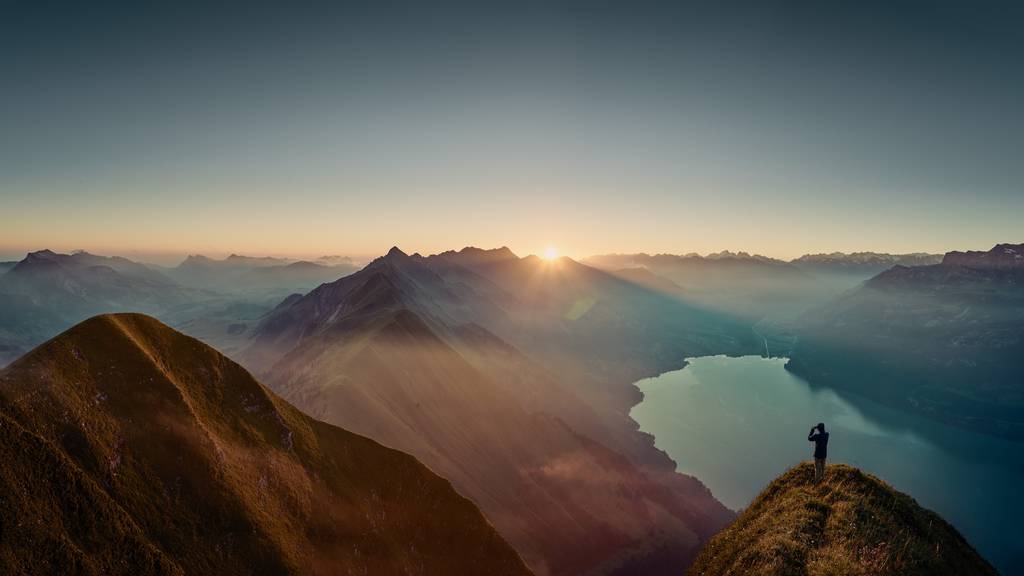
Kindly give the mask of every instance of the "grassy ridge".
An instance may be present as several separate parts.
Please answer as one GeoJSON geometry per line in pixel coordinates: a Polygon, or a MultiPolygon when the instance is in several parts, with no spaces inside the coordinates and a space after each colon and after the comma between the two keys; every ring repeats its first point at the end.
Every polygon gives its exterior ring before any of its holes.
{"type": "Polygon", "coordinates": [[[997,573],[967,542],[957,531],[940,517],[877,478],[847,465],[832,465],[827,468],[825,483],[812,483],[813,467],[809,462],[793,468],[772,482],[733,524],[710,541],[688,573],[692,576],[714,576],[732,574],[775,576],[899,576],[984,575],[997,573]]]}
{"type": "Polygon", "coordinates": [[[468,500],[457,494],[448,483],[411,457],[360,436],[309,418],[263,387],[243,369],[207,346],[140,314],[121,314],[96,317],[47,342],[0,373],[0,574],[268,574],[530,574],[520,558],[468,500]]]}

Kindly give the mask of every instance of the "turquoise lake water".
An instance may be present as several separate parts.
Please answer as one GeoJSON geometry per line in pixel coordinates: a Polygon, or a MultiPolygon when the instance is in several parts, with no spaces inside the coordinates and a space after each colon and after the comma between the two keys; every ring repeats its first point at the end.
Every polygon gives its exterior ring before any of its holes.
{"type": "Polygon", "coordinates": [[[921,504],[943,515],[991,562],[1005,575],[1024,574],[1024,445],[952,427],[922,417],[886,407],[857,396],[813,386],[784,369],[785,359],[749,356],[738,358],[718,356],[690,359],[687,367],[636,383],[646,398],[630,412],[643,430],[656,436],[656,445],[677,461],[680,471],[700,478],[724,504],[736,510],[745,507],[771,480],[796,463],[811,459],[813,445],[805,439],[812,425],[822,420],[830,431],[829,461],[855,465],[913,496],[921,504]]]}

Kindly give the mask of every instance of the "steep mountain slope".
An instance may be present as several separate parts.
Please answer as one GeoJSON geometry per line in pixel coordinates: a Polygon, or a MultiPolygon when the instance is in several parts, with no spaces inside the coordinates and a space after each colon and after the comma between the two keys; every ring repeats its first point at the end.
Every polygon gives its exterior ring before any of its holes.
{"type": "Polygon", "coordinates": [[[0,569],[6,574],[85,574],[184,575],[180,567],[149,541],[132,518],[68,458],[41,437],[27,430],[9,416],[6,401],[0,399],[0,456],[5,464],[0,468],[0,496],[5,510],[0,522],[0,569]]]}
{"type": "Polygon", "coordinates": [[[423,321],[488,375],[504,372],[517,380],[516,386],[555,392],[533,396],[550,412],[566,420],[573,428],[629,456],[659,467],[671,466],[660,452],[653,450],[650,440],[636,433],[636,425],[627,414],[640,397],[633,381],[681,366],[685,356],[725,353],[756,353],[760,348],[746,321],[686,303],[568,259],[549,262],[533,257],[519,258],[506,249],[485,251],[473,248],[426,257],[406,255],[396,248],[350,277],[320,287],[301,299],[279,308],[261,326],[254,345],[242,358],[257,370],[265,369],[307,334],[313,334],[341,318],[371,317],[382,309],[406,308],[415,312],[423,321]],[[496,342],[506,343],[521,354],[478,354],[496,342]],[[587,410],[576,410],[581,402],[567,402],[564,391],[583,400],[587,410]]]}
{"type": "Polygon", "coordinates": [[[5,464],[0,475],[0,495],[6,511],[0,525],[0,568],[4,573],[163,574],[350,574],[528,574],[523,562],[468,501],[416,460],[365,438],[309,418],[257,383],[246,371],[212,349],[145,316],[128,314],[93,317],[27,354],[0,373],[0,431],[5,464]]]}
{"type": "Polygon", "coordinates": [[[517,258],[509,252],[466,249],[460,252],[448,252],[427,258],[424,262],[454,287],[471,286],[476,293],[485,294],[500,305],[505,314],[491,317],[474,312],[473,320],[519,348],[557,374],[560,382],[581,394],[600,411],[625,414],[638,399],[632,381],[681,366],[683,357],[717,353],[740,353],[756,351],[756,344],[747,321],[668,295],[567,258],[547,262],[535,257],[517,258]]]}
{"type": "Polygon", "coordinates": [[[898,406],[916,410],[947,422],[1013,438],[1024,438],[1024,295],[1024,259],[1015,257],[1024,252],[1024,245],[1000,245],[985,253],[951,253],[938,265],[915,267],[894,267],[824,307],[808,313],[797,326],[799,338],[790,355],[788,368],[816,382],[851,389],[898,406]]]}
{"type": "Polygon", "coordinates": [[[921,507],[910,497],[895,490],[877,478],[845,465],[832,465],[827,468],[825,483],[813,484],[813,464],[806,463],[793,468],[771,483],[731,526],[713,538],[687,573],[692,576],[725,576],[734,574],[832,576],[923,576],[996,575],[997,571],[981,557],[956,530],[936,514],[921,507]]]}
{"type": "MultiPolygon", "coordinates": [[[[581,434],[576,423],[601,431],[604,419],[572,387],[490,328],[502,328],[525,339],[532,329],[538,344],[554,349],[587,345],[570,341],[581,328],[573,324],[597,308],[592,301],[577,317],[565,316],[587,292],[566,263],[566,272],[539,279],[534,268],[522,290],[504,290],[502,276],[528,272],[514,266],[492,273],[493,280],[449,258],[409,256],[396,249],[359,272],[284,303],[260,325],[254,345],[242,355],[247,363],[266,369],[267,381],[287,399],[314,415],[412,453],[452,481],[461,492],[472,498],[538,574],[632,573],[642,569],[651,574],[670,573],[692,558],[697,546],[732,517],[697,480],[673,473],[674,465],[631,427],[632,441],[606,429],[602,433],[636,446],[635,453],[623,454],[581,434]]],[[[508,258],[504,255],[470,251],[478,266],[508,258]]],[[[623,287],[621,280],[593,271],[623,287]]]]}

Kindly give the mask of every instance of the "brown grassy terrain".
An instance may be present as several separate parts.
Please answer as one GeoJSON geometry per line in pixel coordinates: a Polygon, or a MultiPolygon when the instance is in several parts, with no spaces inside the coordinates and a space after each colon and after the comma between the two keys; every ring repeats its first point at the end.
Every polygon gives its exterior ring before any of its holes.
{"type": "Polygon", "coordinates": [[[49,341],[0,372],[0,510],[0,574],[529,574],[527,568],[472,504],[414,458],[354,434],[309,418],[260,385],[244,369],[205,345],[140,314],[96,316],[49,341]]]}
{"type": "Polygon", "coordinates": [[[956,530],[936,514],[919,506],[911,497],[897,491],[877,478],[847,465],[828,465],[825,483],[813,484],[813,466],[808,462],[793,468],[771,483],[732,525],[710,541],[688,573],[692,576],[745,575],[776,576],[891,576],[993,575],[997,573],[966,541],[956,530]]]}

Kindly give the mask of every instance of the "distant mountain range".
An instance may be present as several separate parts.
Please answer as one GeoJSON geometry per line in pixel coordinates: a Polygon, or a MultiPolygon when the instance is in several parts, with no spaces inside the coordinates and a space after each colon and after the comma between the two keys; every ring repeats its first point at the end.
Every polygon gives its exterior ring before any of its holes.
{"type": "Polygon", "coordinates": [[[745,326],[715,314],[688,307],[662,295],[568,259],[546,262],[535,257],[519,258],[506,249],[484,250],[470,248],[429,257],[409,256],[396,248],[358,272],[281,303],[257,328],[253,344],[240,358],[261,372],[275,390],[307,412],[416,455],[474,501],[538,574],[627,573],[671,574],[693,557],[702,542],[733,517],[697,480],[674,473],[674,464],[637,432],[627,413],[635,398],[631,383],[639,374],[655,372],[691,351],[743,350],[754,345],[745,326]]]}
{"type": "Polygon", "coordinates": [[[115,311],[136,311],[154,314],[210,298],[201,291],[182,287],[166,276],[143,265],[124,258],[98,256],[83,252],[60,254],[45,250],[31,253],[0,276],[0,366],[46,339],[82,320],[96,314],[115,311]]]}
{"type": "Polygon", "coordinates": [[[942,264],[949,266],[959,266],[977,269],[990,269],[1019,270],[1024,269],[1024,244],[999,244],[988,251],[975,251],[961,252],[955,251],[947,253],[942,260],[942,264]]]}
{"type": "Polygon", "coordinates": [[[150,310],[166,307],[170,303],[185,302],[195,295],[184,291],[166,276],[143,265],[124,258],[98,256],[83,252],[60,254],[47,250],[43,250],[29,254],[0,278],[0,292],[26,295],[35,303],[56,312],[72,314],[88,313],[115,303],[121,306],[150,310]]]}
{"type": "Polygon", "coordinates": [[[771,483],[751,504],[732,525],[713,538],[687,573],[691,576],[726,576],[746,574],[777,576],[796,574],[811,576],[841,575],[846,576],[997,576],[997,571],[976,552],[958,531],[938,516],[877,478],[845,465],[832,465],[827,468],[826,483],[814,484],[812,463],[804,463],[790,470],[771,483]]]}
{"type": "Polygon", "coordinates": [[[322,283],[335,280],[357,270],[351,259],[337,256],[325,256],[314,262],[270,257],[251,257],[232,254],[220,261],[200,255],[190,255],[176,267],[162,269],[163,272],[181,284],[233,295],[282,297],[290,293],[307,291],[322,283]]]}
{"type": "Polygon", "coordinates": [[[943,255],[925,254],[888,254],[871,252],[810,254],[788,261],[742,252],[724,251],[703,256],[693,253],[683,255],[663,254],[616,254],[593,256],[583,260],[588,264],[668,294],[673,294],[696,304],[718,309],[754,321],[787,321],[797,314],[816,304],[821,304],[892,266],[921,266],[939,263],[943,255]]]}
{"type": "MultiPolygon", "coordinates": [[[[309,262],[232,255],[220,261],[192,255],[175,268],[157,268],[116,257],[36,251],[0,273],[0,366],[91,315],[123,310],[149,313],[233,356],[305,413],[413,455],[477,505],[498,532],[471,519],[476,509],[436,487],[423,475],[397,493],[378,490],[388,476],[344,477],[360,495],[350,503],[371,524],[338,524],[306,505],[307,487],[333,481],[324,466],[376,466],[378,454],[398,454],[300,415],[224,357],[150,319],[132,315],[94,319],[44,345],[0,374],[0,416],[12,450],[34,454],[42,464],[16,458],[1,479],[19,496],[18,515],[41,505],[50,520],[25,536],[52,558],[70,558],[95,573],[192,573],[245,571],[258,561],[272,572],[317,572],[317,550],[332,549],[341,529],[368,539],[358,554],[339,551],[342,564],[365,573],[392,573],[402,569],[371,559],[385,550],[425,573],[465,573],[440,552],[441,532],[409,545],[407,522],[426,522],[422,506],[403,516],[405,497],[459,509],[481,558],[499,559],[490,573],[523,573],[525,567],[501,540],[509,542],[535,574],[673,574],[693,560],[705,541],[735,518],[698,480],[683,474],[628,415],[641,395],[632,382],[683,366],[686,357],[772,353],[790,356],[788,367],[816,384],[850,390],[957,425],[1017,439],[1024,437],[1024,406],[1020,395],[1024,334],[1024,246],[1004,244],[985,252],[951,252],[940,260],[930,255],[811,255],[789,262],[743,253],[699,255],[608,255],[586,260],[520,258],[507,249],[466,248],[425,257],[395,248],[358,271],[342,256],[309,262]],[[210,439],[187,445],[201,465],[181,482],[218,487],[207,509],[194,491],[174,492],[161,475],[152,492],[145,482],[168,466],[138,434],[173,443],[199,429],[210,439]],[[132,382],[159,385],[160,401],[175,386],[193,414],[174,412],[172,421],[132,382]],[[272,436],[280,419],[320,449],[289,455],[272,436]],[[238,387],[277,412],[224,409],[238,387]],[[116,541],[140,563],[116,565],[100,552],[116,541]],[[327,457],[325,434],[361,446],[327,457]],[[139,410],[146,422],[121,422],[116,410],[139,410]],[[240,481],[264,485],[254,470],[272,471],[265,486],[251,492],[240,481]],[[372,515],[386,496],[396,500],[384,518],[372,515]],[[72,486],[66,500],[54,499],[57,485],[72,486]],[[187,506],[216,521],[202,527],[187,506]],[[97,535],[87,543],[69,540],[72,533],[97,535]],[[46,489],[27,492],[25,478],[46,489]]],[[[8,547],[0,536],[0,566],[28,566],[31,546],[8,547]]],[[[341,493],[324,484],[327,502],[341,493]]],[[[444,529],[463,530],[445,517],[444,529]]]]}
{"type": "Polygon", "coordinates": [[[120,257],[99,256],[80,251],[68,255],[42,250],[29,253],[23,260],[0,267],[0,366],[70,326],[93,315],[110,312],[133,311],[151,314],[208,342],[229,353],[237,351],[246,340],[257,321],[286,295],[298,290],[308,290],[324,282],[344,276],[354,270],[350,260],[340,257],[324,257],[331,265],[271,258],[256,258],[232,255],[221,261],[199,256],[189,256],[179,267],[165,268],[150,266],[120,257]]]}
{"type": "Polygon", "coordinates": [[[628,273],[629,269],[642,268],[679,286],[684,290],[686,299],[691,303],[716,309],[755,322],[767,316],[791,313],[805,308],[809,299],[824,299],[832,292],[823,293],[813,278],[793,264],[779,260],[743,252],[735,253],[727,251],[706,256],[694,254],[681,255],[663,254],[617,254],[593,256],[583,260],[587,264],[618,274],[628,273]]]}
{"type": "Polygon", "coordinates": [[[411,457],[302,414],[254,380],[245,370],[205,345],[140,314],[99,315],[76,326],[0,371],[0,490],[4,511],[0,526],[0,571],[6,574],[383,574],[530,574],[518,555],[504,542],[471,502],[458,495],[448,483],[411,457]]]}
{"type": "Polygon", "coordinates": [[[790,262],[805,271],[820,274],[837,274],[852,275],[864,278],[868,278],[894,266],[924,266],[940,263],[944,255],[923,253],[893,254],[870,252],[858,252],[847,254],[835,252],[826,254],[812,254],[804,255],[790,262]]]}
{"type": "Polygon", "coordinates": [[[923,253],[895,254],[868,252],[807,254],[789,261],[743,252],[724,251],[703,256],[695,253],[680,255],[664,254],[650,255],[642,253],[636,254],[616,254],[592,256],[584,261],[601,269],[644,268],[654,272],[662,269],[666,277],[701,271],[710,276],[696,281],[701,284],[729,280],[743,280],[750,270],[770,270],[783,274],[790,266],[806,272],[845,274],[859,276],[865,279],[893,266],[921,266],[939,263],[944,255],[923,253]]]}
{"type": "Polygon", "coordinates": [[[849,389],[959,425],[1016,439],[1024,438],[1024,399],[1021,379],[1024,369],[1024,245],[1001,244],[986,252],[949,252],[939,264],[913,267],[897,266],[879,274],[855,290],[826,305],[807,312],[796,325],[797,340],[790,354],[789,368],[816,383],[849,389]]]}
{"type": "Polygon", "coordinates": [[[790,264],[784,261],[768,257],[741,252],[722,251],[704,256],[694,253],[681,255],[669,254],[660,254],[650,255],[645,253],[596,255],[583,259],[585,263],[604,269],[616,269],[642,267],[655,271],[660,270],[668,271],[672,274],[703,272],[713,277],[702,279],[696,278],[698,282],[722,281],[732,274],[743,276],[751,268],[776,271],[781,273],[792,272],[790,264]]]}

